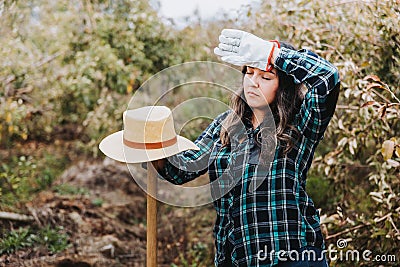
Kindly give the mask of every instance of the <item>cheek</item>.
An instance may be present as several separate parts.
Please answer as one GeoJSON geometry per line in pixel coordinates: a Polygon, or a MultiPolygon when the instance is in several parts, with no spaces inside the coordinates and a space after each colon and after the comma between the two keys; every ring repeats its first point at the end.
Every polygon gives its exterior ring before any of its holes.
{"type": "Polygon", "coordinates": [[[243,81],[243,87],[246,88],[247,88],[252,85],[252,84],[251,80],[245,77],[243,81]]]}
{"type": "Polygon", "coordinates": [[[271,101],[274,100],[279,86],[278,82],[271,82],[273,83],[269,83],[264,86],[263,87],[263,93],[266,98],[267,99],[271,101]]]}

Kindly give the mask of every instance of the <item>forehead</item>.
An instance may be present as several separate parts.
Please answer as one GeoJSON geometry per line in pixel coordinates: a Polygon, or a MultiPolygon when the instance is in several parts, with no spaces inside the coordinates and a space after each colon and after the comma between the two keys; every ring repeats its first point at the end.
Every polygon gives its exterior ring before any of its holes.
{"type": "Polygon", "coordinates": [[[274,66],[271,70],[267,71],[264,71],[260,69],[248,66],[246,66],[247,69],[253,71],[257,72],[261,75],[266,74],[272,75],[270,74],[275,75],[277,74],[276,68],[275,70],[274,66]]]}

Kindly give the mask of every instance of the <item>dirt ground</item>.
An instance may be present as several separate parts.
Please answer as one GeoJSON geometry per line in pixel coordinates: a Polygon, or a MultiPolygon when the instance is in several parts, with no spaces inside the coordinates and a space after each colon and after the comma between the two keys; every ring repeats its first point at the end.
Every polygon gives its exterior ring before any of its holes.
{"type": "MultiPolygon", "coordinates": [[[[33,200],[26,204],[26,210],[34,217],[34,221],[29,223],[41,227],[49,225],[53,227],[60,226],[69,237],[70,246],[65,251],[52,255],[40,248],[30,248],[19,250],[13,254],[0,256],[0,266],[55,266],[59,267],[74,266],[145,266],[146,250],[146,196],[143,190],[134,182],[126,165],[117,163],[109,159],[101,160],[80,162],[68,168],[56,182],[52,188],[65,184],[84,189],[78,194],[60,194],[53,190],[41,191],[33,200]]],[[[158,260],[159,266],[211,266],[214,251],[212,236],[212,225],[214,221],[214,213],[211,205],[195,208],[179,208],[159,203],[158,208],[158,260]]],[[[28,224],[4,221],[0,221],[0,227],[7,227],[11,230],[28,224]]],[[[138,166],[137,175],[146,175],[146,171],[138,166]]]]}

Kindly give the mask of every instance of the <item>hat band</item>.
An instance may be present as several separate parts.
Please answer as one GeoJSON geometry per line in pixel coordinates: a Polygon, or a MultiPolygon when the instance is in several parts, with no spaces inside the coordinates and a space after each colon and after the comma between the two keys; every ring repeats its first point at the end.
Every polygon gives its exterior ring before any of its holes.
{"type": "Polygon", "coordinates": [[[149,143],[142,143],[129,141],[124,138],[123,141],[123,143],[127,146],[131,148],[138,149],[158,149],[171,146],[177,143],[177,138],[175,135],[175,137],[169,140],[161,142],[149,143]]]}

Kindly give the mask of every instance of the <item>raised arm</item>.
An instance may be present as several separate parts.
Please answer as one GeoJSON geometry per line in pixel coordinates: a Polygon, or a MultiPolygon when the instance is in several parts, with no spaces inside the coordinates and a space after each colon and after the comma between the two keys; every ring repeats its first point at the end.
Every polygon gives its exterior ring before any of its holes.
{"type": "Polygon", "coordinates": [[[315,140],[321,140],[335,109],[339,91],[340,84],[339,75],[336,67],[321,57],[310,51],[304,49],[297,51],[284,48],[275,50],[272,61],[275,67],[285,72],[294,78],[295,83],[304,84],[308,90],[305,95],[304,99],[299,112],[295,118],[295,123],[300,132],[308,138],[315,140]]]}

